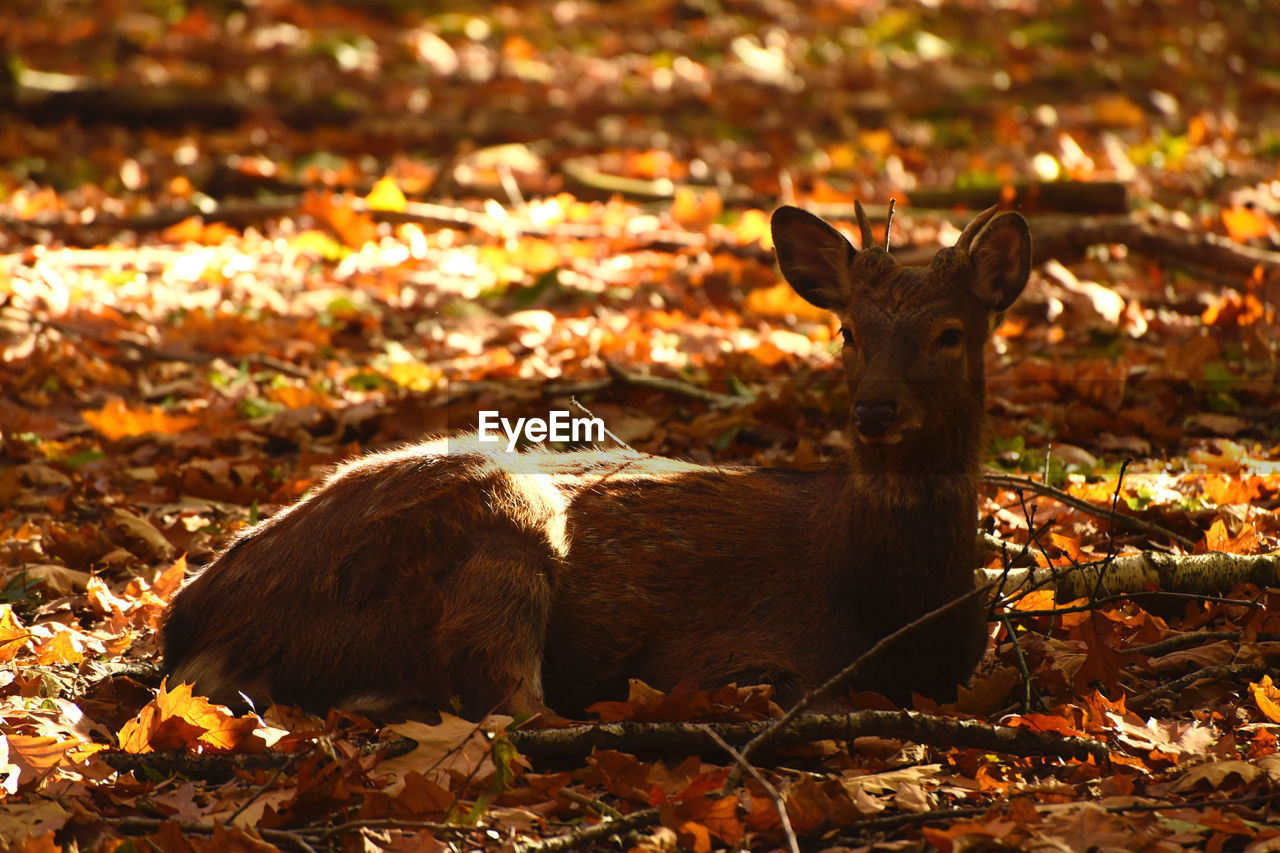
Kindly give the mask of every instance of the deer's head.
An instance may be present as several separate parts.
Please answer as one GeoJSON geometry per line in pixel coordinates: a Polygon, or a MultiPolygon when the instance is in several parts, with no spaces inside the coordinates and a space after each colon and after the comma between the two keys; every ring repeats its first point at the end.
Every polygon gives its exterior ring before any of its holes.
{"type": "MultiPolygon", "coordinates": [[[[841,322],[842,356],[851,396],[850,419],[860,457],[886,461],[905,455],[965,467],[976,450],[984,403],[983,349],[993,315],[1010,306],[1026,285],[1032,259],[1027,221],[1018,213],[988,209],[969,222],[954,247],[941,249],[927,266],[900,266],[885,249],[875,246],[870,225],[859,203],[856,207],[863,249],[858,250],[830,224],[798,208],[784,205],[772,214],[772,234],[779,266],[788,282],[807,302],[835,313],[841,322]]],[[[902,457],[890,466],[902,470],[902,457]]]]}

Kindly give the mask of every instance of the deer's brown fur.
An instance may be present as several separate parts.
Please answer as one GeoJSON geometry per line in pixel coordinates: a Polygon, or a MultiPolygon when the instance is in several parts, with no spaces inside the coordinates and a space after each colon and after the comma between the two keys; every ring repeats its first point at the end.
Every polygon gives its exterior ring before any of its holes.
{"type": "MultiPolygon", "coordinates": [[[[509,454],[471,439],[438,440],[349,462],[306,499],[249,530],[176,595],[164,629],[166,671],[219,701],[275,699],[317,709],[341,706],[391,714],[447,707],[455,696],[471,715],[490,710],[579,712],[593,701],[624,696],[628,677],[666,689],[684,678],[705,684],[772,682],[784,704],[834,673],[884,635],[972,588],[976,486],[984,405],[983,353],[990,317],[1014,301],[1029,275],[1030,245],[1026,223],[1019,214],[985,212],[926,268],[902,267],[878,247],[857,251],[826,222],[786,206],[773,215],[774,242],[783,274],[803,298],[840,316],[850,400],[850,457],[819,472],[705,466],[625,451],[509,454]]],[[[983,607],[976,603],[917,628],[864,671],[856,683],[903,700],[914,690],[941,697],[969,677],[985,646],[983,607]]]]}

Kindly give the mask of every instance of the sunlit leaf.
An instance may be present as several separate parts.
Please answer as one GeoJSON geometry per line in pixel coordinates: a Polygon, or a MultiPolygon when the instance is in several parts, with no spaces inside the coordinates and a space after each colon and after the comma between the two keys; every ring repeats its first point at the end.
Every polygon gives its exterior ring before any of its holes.
{"type": "Polygon", "coordinates": [[[395,179],[390,176],[384,176],[376,182],[366,198],[369,207],[376,210],[401,211],[405,209],[407,202],[395,179]]]}

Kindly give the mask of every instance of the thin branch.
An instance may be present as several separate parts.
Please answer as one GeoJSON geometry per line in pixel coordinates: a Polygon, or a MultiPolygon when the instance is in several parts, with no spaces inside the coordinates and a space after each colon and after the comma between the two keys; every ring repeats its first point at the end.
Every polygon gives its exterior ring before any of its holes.
{"type": "Polygon", "coordinates": [[[620,811],[599,799],[578,792],[566,786],[559,790],[558,794],[568,800],[590,808],[602,817],[608,819],[619,819],[625,816],[620,811]]]}
{"type": "MultiPolygon", "coordinates": [[[[806,709],[815,701],[842,685],[867,662],[876,657],[900,638],[928,622],[954,609],[975,597],[987,593],[988,587],[975,587],[974,589],[920,616],[881,639],[854,661],[817,688],[809,691],[783,716],[750,741],[741,752],[747,760],[757,751],[779,736],[806,709]]],[[[736,767],[729,778],[736,780],[740,775],[736,767]]]]}
{"type": "MultiPolygon", "coordinates": [[[[257,788],[253,793],[224,823],[228,826],[233,826],[235,819],[243,813],[269,789],[281,776],[288,765],[282,765],[268,778],[266,782],[257,788]]],[[[305,755],[306,752],[293,754],[298,756],[305,755]]]]}
{"type": "MultiPolygon", "coordinates": [[[[1116,555],[1115,542],[1115,524],[1108,524],[1108,547],[1106,556],[1100,569],[1097,574],[1097,579],[1091,598],[1097,598],[1102,589],[1108,568],[1111,566],[1116,555]]],[[[1128,467],[1133,459],[1125,458],[1121,463],[1117,478],[1117,483],[1113,494],[1111,510],[1112,518],[1117,515],[1116,508],[1123,486],[1123,479],[1128,467]]],[[[1072,563],[1076,562],[1073,558],[1072,563]]]]}
{"type": "MultiPolygon", "coordinates": [[[[990,724],[976,720],[961,720],[910,711],[860,710],[842,714],[815,714],[798,717],[782,733],[771,736],[771,747],[831,739],[848,740],[869,736],[896,738],[934,746],[980,749],[999,753],[1105,760],[1108,753],[1106,745],[1093,740],[990,724]]],[[[747,744],[775,726],[776,720],[735,723],[607,723],[575,726],[563,729],[516,730],[507,735],[522,755],[535,758],[556,758],[608,749],[636,753],[716,754],[721,748],[706,733],[708,727],[729,744],[747,744]]],[[[755,747],[756,756],[763,754],[760,747],[755,747]]]]}
{"type": "Polygon", "coordinates": [[[1027,489],[1052,498],[1067,506],[1085,513],[1109,520],[1113,523],[1138,532],[1158,535],[1177,542],[1189,549],[1194,548],[1196,543],[1192,540],[1158,524],[1103,508],[1047,484],[1030,479],[988,470],[983,472],[982,479],[984,483],[1011,489],[1027,489]]]}
{"type": "Polygon", "coordinates": [[[477,831],[476,826],[465,826],[432,821],[383,818],[379,819],[354,820],[331,826],[318,827],[307,830],[308,834],[314,834],[316,842],[324,842],[332,836],[368,828],[421,829],[433,832],[445,832],[457,834],[465,834],[477,831]]]}
{"type": "MultiPolygon", "coordinates": [[[[175,824],[184,832],[213,834],[222,824],[186,821],[169,818],[152,818],[130,817],[116,818],[98,814],[98,819],[122,829],[134,829],[145,830],[158,829],[167,822],[175,824]]],[[[277,842],[284,841],[292,844],[307,853],[317,853],[305,837],[305,831],[275,829],[258,826],[250,829],[233,828],[251,837],[255,834],[264,840],[277,842]]]]}
{"type": "Polygon", "coordinates": [[[1267,674],[1278,675],[1277,671],[1270,667],[1259,665],[1236,664],[1206,667],[1195,671],[1128,699],[1127,706],[1133,708],[1145,708],[1161,700],[1175,698],[1194,683],[1204,679],[1211,679],[1237,682],[1241,679],[1256,680],[1267,674]]]}
{"type": "Polygon", "coordinates": [[[886,222],[886,230],[885,249],[886,253],[890,251],[891,235],[891,231],[896,204],[896,198],[890,198],[888,208],[886,222]]]}
{"type": "Polygon", "coordinates": [[[624,449],[633,452],[638,452],[605,426],[602,419],[597,418],[585,405],[578,400],[576,396],[571,395],[569,399],[570,404],[585,413],[587,417],[597,421],[600,424],[605,436],[613,442],[615,448],[624,449]]]}
{"type": "Polygon", "coordinates": [[[1021,710],[1024,715],[1031,713],[1032,676],[1029,669],[1013,624],[1007,613],[1003,613],[998,617],[1004,626],[1016,654],[1016,658],[1023,685],[1023,693],[1021,710]]]}
{"type": "Polygon", "coordinates": [[[714,406],[733,407],[746,405],[754,401],[754,396],[740,396],[717,393],[678,379],[648,375],[630,371],[613,361],[606,358],[605,363],[611,376],[618,381],[629,384],[675,394],[706,402],[714,406]]]}
{"type": "MultiPolygon", "coordinates": [[[[707,734],[714,741],[733,758],[737,766],[749,773],[764,789],[774,802],[790,850],[794,853],[800,853],[798,842],[787,812],[784,799],[774,786],[730,744],[725,741],[711,727],[703,727],[707,734]]],[[[726,783],[725,789],[731,787],[726,783]]]]}
{"type": "Polygon", "coordinates": [[[581,827],[567,834],[544,839],[518,843],[515,848],[518,853],[556,853],[582,847],[607,838],[651,825],[659,821],[661,815],[656,807],[634,812],[618,820],[605,820],[599,823],[581,827]]]}
{"type": "MultiPolygon", "coordinates": [[[[1047,804],[1030,803],[1040,813],[1060,812],[1082,805],[1098,805],[1106,812],[1114,814],[1184,809],[1215,808],[1234,805],[1251,805],[1268,802],[1280,796],[1280,792],[1272,790],[1234,798],[1204,798],[1184,801],[1162,800],[1140,803],[1130,803],[1102,806],[1091,801],[1080,801],[1047,804]]],[[[951,820],[985,814],[990,811],[991,805],[919,812],[909,812],[870,818],[860,821],[850,829],[863,832],[893,829],[903,826],[951,820]]]]}
{"type": "Polygon", "coordinates": [[[1145,598],[1181,598],[1195,601],[1251,608],[1263,608],[1258,602],[1192,593],[1169,592],[1162,590],[1143,590],[1127,593],[1120,593],[1096,599],[1091,599],[1082,604],[1045,609],[1025,610],[1008,610],[1000,612],[1002,616],[1010,618],[1049,617],[1071,613],[1092,613],[1107,605],[1145,598]]]}
{"type": "MultiPolygon", "coordinates": [[[[1154,657],[1210,642],[1225,640],[1243,641],[1244,637],[1242,631],[1194,631],[1171,636],[1157,642],[1119,649],[1123,653],[1136,653],[1154,657]]],[[[1280,642],[1280,634],[1270,633],[1258,633],[1255,640],[1259,642],[1280,642]]]]}

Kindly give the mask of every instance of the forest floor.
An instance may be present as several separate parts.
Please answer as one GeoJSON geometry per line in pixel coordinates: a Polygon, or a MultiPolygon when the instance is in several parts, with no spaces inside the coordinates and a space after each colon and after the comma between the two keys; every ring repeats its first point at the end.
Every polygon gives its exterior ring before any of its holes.
{"type": "Polygon", "coordinates": [[[1280,691],[1272,682],[1280,652],[1280,334],[1280,74],[1261,4],[1092,0],[933,3],[650,0],[430,4],[144,0],[9,0],[0,18],[0,462],[0,844],[23,850],[616,849],[1276,849],[1280,691]],[[981,507],[985,570],[1050,569],[992,602],[991,644],[972,684],[951,704],[850,695],[852,716],[788,732],[744,774],[707,730],[738,746],[782,713],[761,687],[659,693],[644,685],[595,709],[596,729],[516,730],[508,718],[380,725],[349,714],[320,719],[283,707],[240,716],[158,678],[157,624],[186,571],[206,564],[234,532],[303,496],[334,463],[366,451],[474,426],[479,410],[539,416],[580,403],[635,449],[697,460],[806,468],[846,452],[844,392],[830,318],[793,296],[773,266],[767,217],[780,202],[806,205],[851,230],[853,200],[866,204],[881,242],[889,198],[897,200],[890,243],[900,261],[927,258],[978,210],[999,201],[1028,215],[1036,267],[988,350],[990,430],[981,507]]]}

